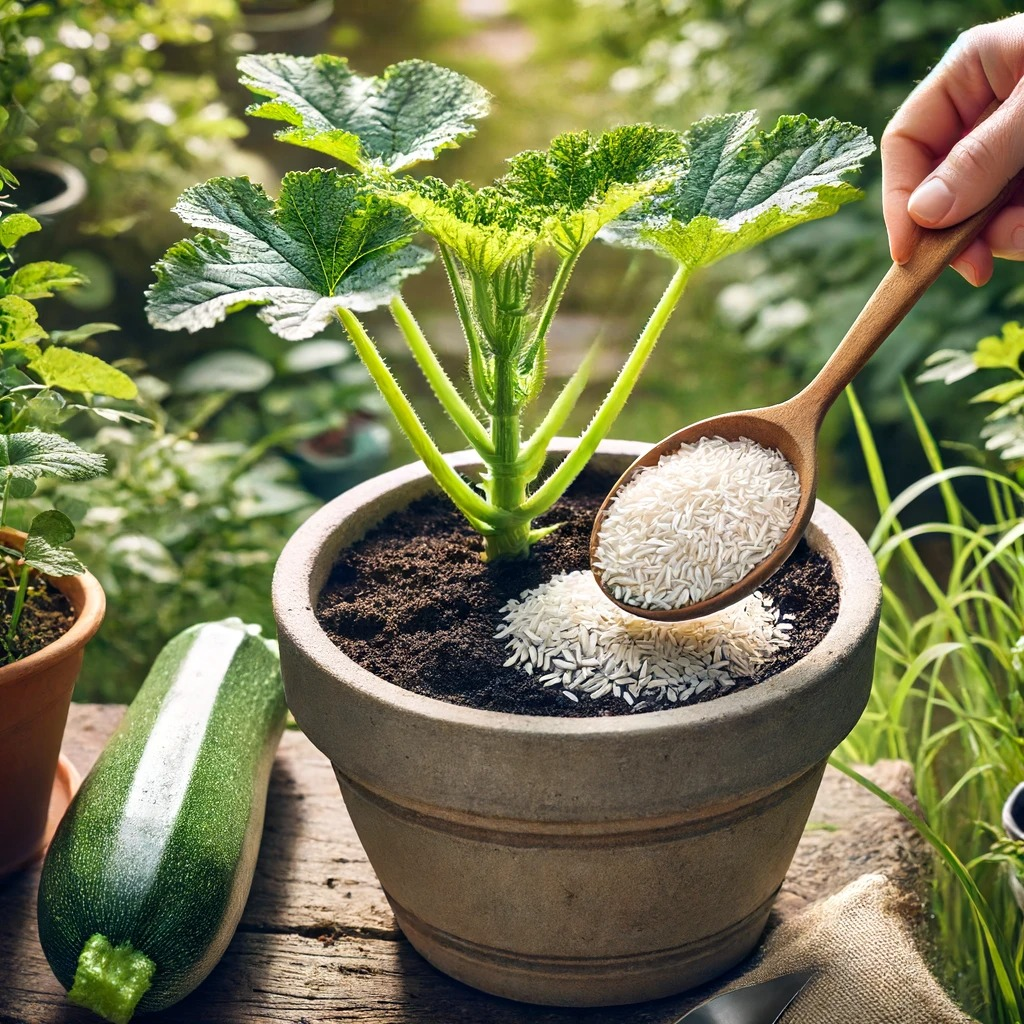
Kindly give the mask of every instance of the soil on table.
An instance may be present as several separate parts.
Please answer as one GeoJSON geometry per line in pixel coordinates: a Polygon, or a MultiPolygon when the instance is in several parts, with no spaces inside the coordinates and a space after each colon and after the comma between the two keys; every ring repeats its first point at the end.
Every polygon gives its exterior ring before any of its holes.
{"type": "Polygon", "coordinates": [[[49,582],[34,574],[30,580],[16,635],[10,642],[6,638],[21,570],[6,557],[0,564],[0,578],[3,588],[0,603],[0,666],[20,660],[51,644],[70,629],[75,621],[74,610],[68,598],[49,582]]]}
{"type": "MultiPolygon", "coordinates": [[[[480,560],[481,541],[446,498],[432,494],[389,516],[363,539],[339,555],[315,611],[321,625],[340,650],[378,676],[414,692],[474,708],[544,716],[588,717],[640,713],[678,707],[675,703],[635,709],[614,695],[571,702],[558,687],[544,688],[519,667],[505,668],[505,641],[493,638],[502,624],[502,606],[559,573],[589,569],[589,539],[597,509],[616,478],[587,471],[539,523],[563,523],[559,529],[535,545],[528,560],[489,564],[480,560]]],[[[750,676],[739,680],[729,693],[761,682],[805,656],[826,634],[838,615],[838,590],[829,561],[802,542],[790,560],[761,589],[792,622],[791,643],[750,676]]],[[[686,703],[715,698],[705,694],[686,703]]]]}

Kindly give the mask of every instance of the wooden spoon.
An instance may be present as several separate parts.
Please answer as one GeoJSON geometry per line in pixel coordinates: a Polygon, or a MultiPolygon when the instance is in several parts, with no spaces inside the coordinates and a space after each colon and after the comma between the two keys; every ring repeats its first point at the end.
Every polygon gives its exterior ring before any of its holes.
{"type": "Polygon", "coordinates": [[[611,601],[630,613],[657,621],[679,621],[705,616],[742,599],[758,588],[783,565],[806,530],[814,506],[817,483],[817,438],[823,418],[839,395],[950,262],[963,252],[1024,182],[1024,172],[1013,179],[987,207],[956,226],[935,230],[919,229],[912,256],[904,265],[892,265],[820,373],[796,396],[783,403],[768,407],[720,415],[692,424],[662,440],[627,469],[614,486],[597,513],[590,541],[591,567],[597,581],[611,601]],[[743,579],[715,595],[677,609],[649,609],[632,606],[614,598],[604,587],[600,570],[593,563],[599,535],[607,510],[618,492],[640,469],[656,464],[663,455],[677,451],[682,444],[713,436],[735,441],[746,437],[765,447],[776,449],[794,466],[800,482],[800,498],[793,523],[776,548],[743,579]]]}

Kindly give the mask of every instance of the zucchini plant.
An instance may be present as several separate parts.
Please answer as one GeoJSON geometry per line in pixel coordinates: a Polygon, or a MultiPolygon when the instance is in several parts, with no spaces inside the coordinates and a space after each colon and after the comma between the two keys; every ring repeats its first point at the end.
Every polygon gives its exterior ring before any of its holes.
{"type": "Polygon", "coordinates": [[[846,179],[874,147],[864,130],[848,123],[785,115],[770,132],[760,131],[752,111],[705,118],[683,132],[648,124],[623,125],[596,135],[583,130],[558,135],[546,150],[513,155],[503,176],[486,187],[407,174],[409,168],[472,135],[490,100],[481,86],[450,70],[414,59],[389,67],[380,78],[361,78],[340,57],[244,56],[239,63],[243,82],[258,98],[247,113],[284,122],[277,139],[317,151],[352,169],[318,169],[286,174],[276,200],[245,178],[216,178],[185,191],[174,210],[200,234],[173,246],[155,268],[156,281],[147,294],[149,318],[156,327],[194,331],[213,325],[243,306],[260,305],[259,315],[282,339],[299,340],[314,336],[337,317],[417,454],[484,541],[486,559],[519,558],[546,532],[533,521],[555,504],[606,436],[695,271],[806,221],[827,216],[860,194],[846,179]],[[594,240],[653,251],[672,265],[667,285],[624,364],[572,451],[545,476],[547,447],[569,417],[587,382],[590,358],[562,385],[528,433],[524,417],[544,388],[549,330],[581,256],[594,240]],[[439,403],[487,468],[478,484],[467,482],[447,463],[362,323],[361,314],[386,304],[439,403]],[[468,392],[451,379],[401,294],[402,281],[426,268],[434,255],[412,241],[420,231],[434,240],[464,332],[468,355],[468,392]]]}
{"type": "MultiPolygon", "coordinates": [[[[73,347],[96,334],[115,328],[108,324],[89,324],[72,331],[47,333],[40,324],[35,302],[82,283],[83,279],[71,265],[45,260],[16,266],[12,250],[23,237],[40,229],[39,221],[23,213],[12,213],[0,219],[0,529],[8,525],[12,501],[32,496],[41,477],[78,481],[92,478],[104,472],[105,458],[85,450],[53,427],[73,414],[88,410],[107,420],[134,416],[130,411],[95,404],[95,396],[125,401],[135,399],[136,385],[124,372],[96,357],[73,347]]],[[[32,652],[19,633],[34,571],[56,577],[81,574],[86,569],[68,546],[76,531],[71,519],[62,511],[49,508],[32,518],[22,550],[0,539],[6,590],[7,627],[0,630],[0,665],[32,652]]]]}

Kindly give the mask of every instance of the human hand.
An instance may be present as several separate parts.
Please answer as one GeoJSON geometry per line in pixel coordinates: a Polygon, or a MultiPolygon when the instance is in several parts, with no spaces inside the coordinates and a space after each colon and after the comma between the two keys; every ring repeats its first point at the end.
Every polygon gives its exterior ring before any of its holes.
{"type": "MultiPolygon", "coordinates": [[[[978,26],[962,34],[928,76],[915,89],[894,116],[882,136],[883,214],[893,260],[903,264],[911,256],[916,223],[927,228],[941,228],[959,223],[988,204],[1024,166],[1024,13],[1000,21],[978,26]],[[977,123],[995,100],[1001,104],[989,117],[977,123]]],[[[982,234],[950,265],[970,283],[979,287],[992,277],[994,256],[1024,261],[1024,187],[990,222],[982,234]]]]}

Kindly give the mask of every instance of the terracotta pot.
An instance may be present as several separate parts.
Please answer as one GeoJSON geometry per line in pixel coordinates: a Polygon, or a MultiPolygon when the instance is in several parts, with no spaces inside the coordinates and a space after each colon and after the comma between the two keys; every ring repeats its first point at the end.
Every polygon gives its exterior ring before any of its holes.
{"type": "MultiPolygon", "coordinates": [[[[42,650],[0,669],[0,877],[31,861],[42,850],[57,822],[48,820],[63,734],[73,689],[81,666],[85,644],[97,632],[105,611],[105,595],[97,579],[87,574],[49,579],[69,600],[76,614],[73,626],[63,635],[42,650]]],[[[78,776],[65,764],[59,774],[57,800],[69,801],[78,776]]],[[[0,544],[21,548],[26,534],[5,528],[0,531],[0,544]]]]}
{"type": "MultiPolygon", "coordinates": [[[[435,487],[418,463],[383,475],[347,492],[317,513],[291,538],[276,568],[274,599],[288,702],[301,727],[333,763],[352,820],[406,937],[431,963],[460,980],[494,994],[534,1003],[571,1006],[623,1004],[672,994],[705,982],[738,962],[755,947],[801,835],[829,754],[854,726],[869,698],[881,583],[868,546],[838,514],[819,503],[806,538],[832,562],[841,593],[838,621],[812,653],[763,684],[695,706],[635,715],[578,719],[521,716],[452,705],[393,686],[343,655],[320,628],[312,611],[337,553],[390,513],[435,487]]],[[[635,443],[605,442],[593,462],[616,477],[645,447],[635,443]]],[[[475,456],[465,452],[452,459],[463,470],[476,466],[475,456]]]]}

